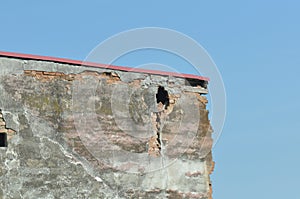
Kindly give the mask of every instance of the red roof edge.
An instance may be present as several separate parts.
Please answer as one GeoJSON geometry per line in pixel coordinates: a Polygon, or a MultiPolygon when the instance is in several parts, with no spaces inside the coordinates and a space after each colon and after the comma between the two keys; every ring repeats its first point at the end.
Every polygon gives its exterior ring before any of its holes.
{"type": "Polygon", "coordinates": [[[209,78],[191,74],[185,74],[173,72],[161,71],[156,70],[152,70],[137,68],[133,68],[129,67],[119,66],[90,62],[86,62],[82,61],[63,58],[59,58],[55,57],[45,56],[26,54],[9,52],[0,51],[0,57],[9,57],[23,59],[24,59],[47,61],[76,65],[80,65],[90,67],[101,68],[105,68],[109,69],[116,70],[131,72],[143,73],[159,75],[167,76],[182,77],[180,78],[196,79],[205,81],[209,81],[210,79],[209,78]]]}

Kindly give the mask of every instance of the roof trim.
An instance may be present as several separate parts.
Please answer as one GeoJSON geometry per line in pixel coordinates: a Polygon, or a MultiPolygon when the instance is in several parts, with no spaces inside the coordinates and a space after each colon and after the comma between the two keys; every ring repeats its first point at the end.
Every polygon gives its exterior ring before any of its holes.
{"type": "Polygon", "coordinates": [[[61,63],[76,65],[80,65],[88,67],[102,68],[106,68],[108,69],[124,71],[131,72],[143,73],[159,75],[166,76],[171,76],[185,78],[202,80],[207,81],[211,80],[207,77],[205,77],[189,74],[185,74],[173,72],[160,71],[156,70],[151,70],[138,68],[134,68],[128,67],[103,64],[92,62],[86,62],[82,61],[63,58],[59,58],[55,57],[45,56],[26,54],[9,52],[0,51],[0,57],[9,57],[21,59],[38,60],[43,61],[47,61],[61,63]]]}

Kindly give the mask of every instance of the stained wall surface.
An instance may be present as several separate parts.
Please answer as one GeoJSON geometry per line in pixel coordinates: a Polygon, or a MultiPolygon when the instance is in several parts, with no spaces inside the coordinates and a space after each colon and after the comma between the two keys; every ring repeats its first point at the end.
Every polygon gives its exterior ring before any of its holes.
{"type": "Polygon", "coordinates": [[[84,66],[43,60],[36,60],[8,57],[0,57],[0,166],[0,198],[152,198],[211,198],[211,185],[209,176],[213,169],[213,162],[211,156],[212,141],[211,136],[212,132],[206,108],[207,81],[201,80],[147,73],[142,73],[84,66]]]}

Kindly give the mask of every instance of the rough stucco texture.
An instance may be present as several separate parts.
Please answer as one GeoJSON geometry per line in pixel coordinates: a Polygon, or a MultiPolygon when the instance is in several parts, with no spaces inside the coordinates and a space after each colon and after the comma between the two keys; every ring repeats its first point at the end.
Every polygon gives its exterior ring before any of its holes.
{"type": "Polygon", "coordinates": [[[0,57],[0,107],[1,133],[7,134],[7,147],[0,147],[0,198],[142,198],[211,198],[211,188],[209,176],[213,168],[211,156],[211,129],[206,108],[206,99],[203,94],[207,93],[204,82],[199,81],[199,85],[189,85],[190,81],[180,78],[96,68],[42,61],[0,57]]]}

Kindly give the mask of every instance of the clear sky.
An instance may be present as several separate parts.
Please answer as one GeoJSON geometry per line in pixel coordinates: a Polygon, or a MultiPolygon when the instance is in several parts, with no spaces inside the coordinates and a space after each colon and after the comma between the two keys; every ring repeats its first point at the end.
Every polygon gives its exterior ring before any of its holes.
{"type": "MultiPolygon", "coordinates": [[[[288,198],[295,199],[300,198],[300,123],[299,118],[300,102],[300,2],[296,0],[235,1],[231,0],[223,1],[209,1],[193,0],[182,2],[165,0],[139,1],[135,0],[123,1],[80,1],[44,1],[30,0],[24,1],[2,0],[0,6],[0,50],[60,57],[83,60],[90,51],[102,41],[111,36],[125,30],[153,26],[174,29],[187,35],[199,42],[209,53],[217,65],[221,73],[225,84],[227,97],[227,113],[226,122],[221,136],[213,150],[213,155],[216,162],[216,167],[212,177],[214,199],[245,199],[262,198],[279,199],[288,198]]],[[[124,60],[120,59],[118,64],[133,66],[137,64],[131,59],[124,60]]],[[[178,70],[189,73],[189,69],[178,68],[178,70]]]]}

